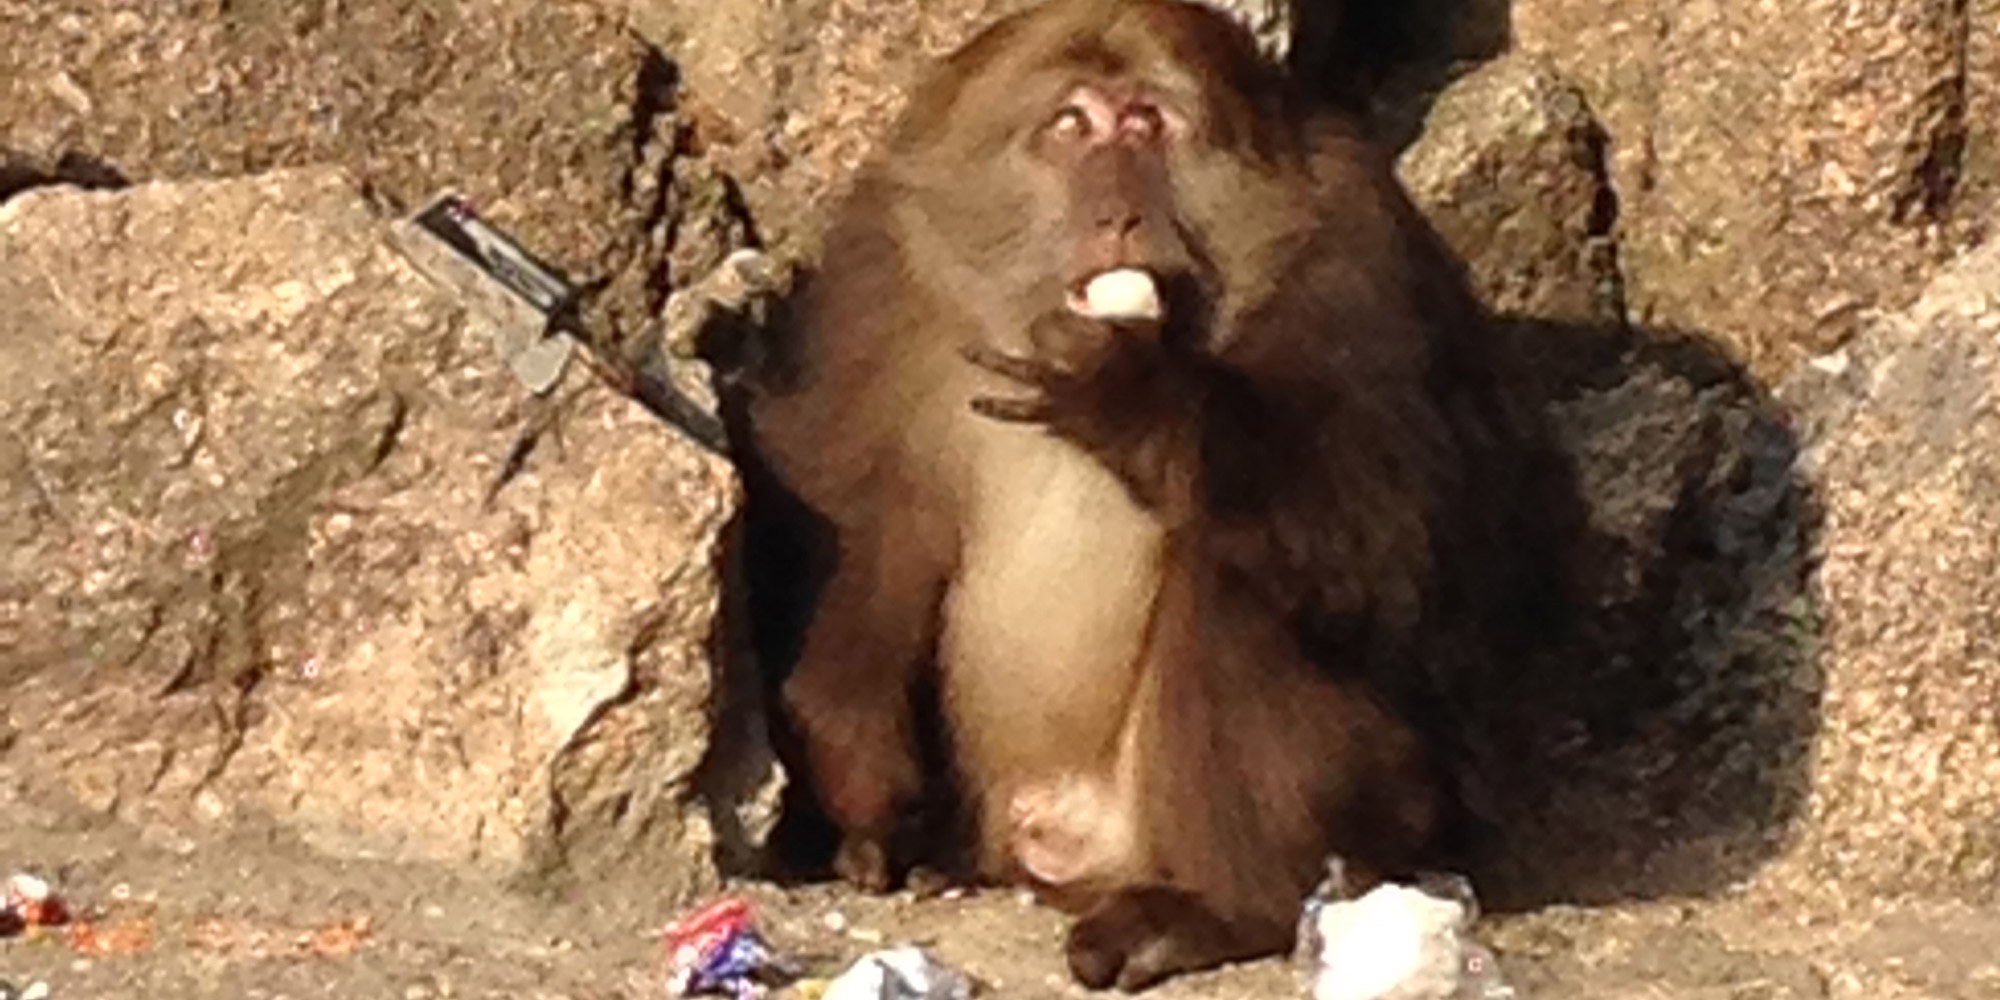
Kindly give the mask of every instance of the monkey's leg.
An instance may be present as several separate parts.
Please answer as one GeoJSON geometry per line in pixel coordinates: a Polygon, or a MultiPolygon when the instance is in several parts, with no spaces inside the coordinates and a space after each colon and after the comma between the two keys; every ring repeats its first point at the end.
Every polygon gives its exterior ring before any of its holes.
{"type": "Polygon", "coordinates": [[[905,863],[897,844],[923,787],[921,753],[913,717],[915,681],[932,660],[945,569],[929,550],[907,535],[846,532],[842,539],[842,558],[821,595],[798,662],[783,688],[783,702],[804,747],[812,782],[827,813],[843,836],[834,867],[843,877],[868,890],[887,890],[905,863]]]}
{"type": "Polygon", "coordinates": [[[1142,839],[1154,880],[1124,887],[1097,903],[1071,930],[1066,951],[1073,975],[1091,988],[1142,989],[1170,976],[1287,951],[1293,946],[1301,904],[1335,852],[1361,882],[1409,864],[1430,838],[1438,799],[1417,740],[1362,687],[1325,676],[1306,660],[1283,622],[1256,598],[1175,567],[1161,593],[1147,668],[1160,672],[1156,695],[1142,709],[1142,839]]]}
{"type": "Polygon", "coordinates": [[[1107,898],[1072,927],[1067,941],[1067,960],[1073,976],[1089,989],[1114,987],[1127,992],[1137,992],[1177,974],[1197,971],[1286,951],[1293,943],[1296,914],[1275,912],[1224,915],[1194,892],[1166,884],[1129,888],[1107,898]]]}
{"type": "MultiPolygon", "coordinates": [[[[1206,791],[1212,803],[1205,815],[1183,795],[1180,804],[1190,806],[1177,820],[1154,814],[1151,831],[1161,881],[1124,887],[1098,902],[1071,928],[1065,950],[1073,976],[1087,987],[1137,991],[1176,975],[1287,952],[1294,948],[1298,916],[1328,854],[1341,856],[1352,885],[1365,888],[1392,871],[1405,871],[1401,862],[1383,862],[1424,843],[1433,802],[1421,778],[1383,783],[1324,813],[1285,799],[1281,785],[1253,777],[1244,783],[1251,794],[1235,795],[1213,784],[1206,791]]],[[[1323,761],[1331,770],[1361,770],[1362,764],[1334,759],[1323,761]]],[[[1188,776],[1188,794],[1202,791],[1197,771],[1188,776]]]]}

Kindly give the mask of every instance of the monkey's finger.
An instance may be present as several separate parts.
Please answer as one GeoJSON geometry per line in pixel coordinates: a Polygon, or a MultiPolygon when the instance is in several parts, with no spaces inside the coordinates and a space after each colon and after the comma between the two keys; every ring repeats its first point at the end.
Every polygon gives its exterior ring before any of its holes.
{"type": "Polygon", "coordinates": [[[970,406],[973,411],[990,419],[1012,423],[1046,423],[1051,414],[1051,408],[1045,400],[1028,398],[979,397],[972,400],[970,406]]]}
{"type": "Polygon", "coordinates": [[[1064,310],[1045,314],[1029,327],[1031,339],[1039,346],[1081,342],[1086,343],[1102,341],[1108,337],[1157,338],[1164,324],[1160,320],[1141,317],[1114,316],[1106,317],[1090,316],[1064,310]]]}
{"type": "Polygon", "coordinates": [[[1048,385],[1058,376],[1045,365],[1033,360],[1006,353],[982,344],[972,343],[961,348],[961,355],[972,364],[1019,382],[1032,385],[1048,385]]]}

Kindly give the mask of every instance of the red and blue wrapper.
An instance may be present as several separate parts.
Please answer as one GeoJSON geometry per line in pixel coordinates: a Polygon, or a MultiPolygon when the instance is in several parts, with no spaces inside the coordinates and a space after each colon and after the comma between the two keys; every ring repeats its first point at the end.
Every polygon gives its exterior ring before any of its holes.
{"type": "Polygon", "coordinates": [[[764,981],[779,969],[777,955],[758,934],[748,901],[737,898],[724,898],[668,926],[662,935],[670,966],[669,986],[677,996],[727,995],[739,1000],[751,1000],[761,995],[764,981]]]}

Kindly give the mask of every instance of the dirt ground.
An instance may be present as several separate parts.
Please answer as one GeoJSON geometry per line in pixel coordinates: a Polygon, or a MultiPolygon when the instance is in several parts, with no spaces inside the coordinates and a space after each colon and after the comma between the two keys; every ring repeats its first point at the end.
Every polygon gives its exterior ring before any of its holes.
{"type": "MultiPolygon", "coordinates": [[[[55,883],[85,923],[0,939],[0,978],[19,988],[45,982],[56,999],[143,1000],[170,998],[506,998],[510,1000],[645,1000],[668,997],[658,931],[677,912],[636,884],[530,891],[444,870],[327,859],[278,836],[176,837],[140,831],[15,800],[0,809],[0,869],[32,871],[55,883]]],[[[2000,997],[2000,912],[1880,905],[1865,913],[1805,920],[1748,897],[1490,917],[1479,928],[1521,998],[1698,998],[1702,1000],[1927,997],[1973,1000],[2000,997]]],[[[995,891],[948,899],[868,898],[838,887],[728,886],[755,902],[766,938],[816,972],[831,973],[873,948],[918,942],[977,979],[985,996],[1009,999],[1088,996],[1068,982],[1059,959],[1063,919],[1011,892],[995,891]]],[[[1297,970],[1278,959],[1181,979],[1153,992],[1159,1000],[1243,1000],[1311,995],[1297,970]]]]}

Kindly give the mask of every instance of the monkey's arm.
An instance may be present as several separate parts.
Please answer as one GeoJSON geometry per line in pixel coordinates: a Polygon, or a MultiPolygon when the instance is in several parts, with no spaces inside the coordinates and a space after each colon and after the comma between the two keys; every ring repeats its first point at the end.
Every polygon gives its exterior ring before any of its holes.
{"type": "Polygon", "coordinates": [[[1446,487],[1448,436],[1416,376],[1389,364],[1345,371],[1337,359],[1292,356],[1288,349],[1270,357],[1229,357],[1194,366],[1198,412],[1190,415],[1203,546],[1217,565],[1236,571],[1288,609],[1304,604],[1325,612],[1414,614],[1430,556],[1433,507],[1446,487]]]}
{"type": "Polygon", "coordinates": [[[1288,309],[1251,321],[1220,352],[1163,340],[1155,334],[1068,315],[1050,316],[1034,330],[1035,355],[1024,359],[973,346],[967,358],[1036,391],[1028,396],[975,399],[975,410],[995,420],[1036,423],[1091,453],[1125,482],[1135,499],[1175,529],[1197,531],[1209,560],[1289,608],[1305,604],[1333,613],[1365,611],[1388,600],[1411,611],[1428,565],[1430,509],[1443,488],[1449,438],[1424,386],[1422,360],[1407,349],[1423,335],[1399,330],[1349,343],[1320,335],[1318,325],[1283,318],[1288,309]]]}

